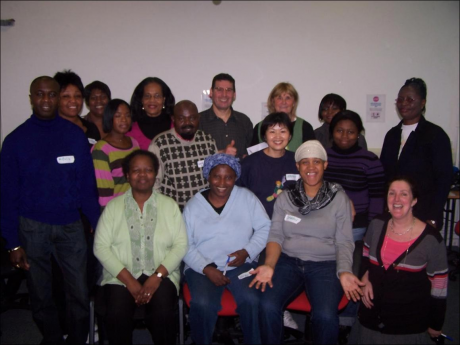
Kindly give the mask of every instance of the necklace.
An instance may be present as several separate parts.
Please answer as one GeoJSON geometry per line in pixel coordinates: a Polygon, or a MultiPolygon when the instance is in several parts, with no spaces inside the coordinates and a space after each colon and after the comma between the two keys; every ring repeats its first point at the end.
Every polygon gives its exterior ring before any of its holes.
{"type": "Polygon", "coordinates": [[[396,235],[401,236],[407,233],[412,230],[413,227],[415,223],[415,217],[413,217],[413,220],[411,225],[408,229],[401,233],[398,233],[394,231],[394,223],[393,219],[391,219],[390,228],[391,232],[392,232],[396,235]]]}
{"type": "MultiPolygon", "coordinates": [[[[413,221],[410,227],[403,233],[398,233],[394,232],[393,227],[393,220],[391,220],[390,226],[390,230],[397,235],[401,235],[406,233],[410,231],[409,239],[407,243],[407,247],[405,251],[404,261],[403,261],[402,265],[405,265],[409,249],[412,243],[411,244],[412,236],[412,230],[415,223],[415,217],[413,217],[413,221]]],[[[385,254],[388,242],[388,235],[385,235],[384,246],[381,257],[382,257],[382,263],[383,263],[382,267],[384,267],[385,263],[385,254]]],[[[399,264],[393,263],[393,267],[399,266],[399,264]]],[[[397,268],[397,273],[399,273],[399,268],[397,268]]],[[[388,262],[389,266],[392,262],[388,262]]]]}

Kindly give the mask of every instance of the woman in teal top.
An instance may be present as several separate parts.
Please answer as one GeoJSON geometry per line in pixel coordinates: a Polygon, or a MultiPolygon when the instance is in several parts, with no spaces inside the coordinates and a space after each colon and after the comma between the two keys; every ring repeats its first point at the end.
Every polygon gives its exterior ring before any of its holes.
{"type": "MultiPolygon", "coordinates": [[[[268,96],[267,105],[269,113],[280,112],[288,113],[290,119],[293,124],[292,137],[287,146],[286,150],[294,152],[304,141],[315,139],[315,135],[311,124],[296,115],[296,110],[298,105],[299,99],[298,93],[291,83],[281,82],[274,87],[268,96]]],[[[251,146],[264,142],[263,138],[265,133],[261,133],[261,126],[262,122],[259,122],[254,128],[251,146]]]]}
{"type": "Polygon", "coordinates": [[[132,333],[134,325],[133,315],[137,307],[146,303],[145,323],[151,334],[155,344],[174,344],[176,339],[176,325],[175,310],[179,288],[179,266],[188,249],[185,226],[177,203],[172,199],[152,190],[159,165],[157,157],[149,151],[136,150],[123,160],[123,172],[131,188],[122,195],[115,198],[108,203],[99,221],[96,232],[94,246],[94,253],[103,266],[103,277],[102,284],[106,311],[105,320],[108,340],[110,344],[132,344],[132,333]]]}

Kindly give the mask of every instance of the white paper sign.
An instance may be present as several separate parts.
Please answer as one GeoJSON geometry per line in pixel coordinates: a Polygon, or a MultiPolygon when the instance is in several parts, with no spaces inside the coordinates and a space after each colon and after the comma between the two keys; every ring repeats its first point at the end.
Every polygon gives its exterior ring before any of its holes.
{"type": "Polygon", "coordinates": [[[386,95],[382,94],[367,94],[366,111],[366,122],[385,122],[385,105],[386,95]]]}
{"type": "Polygon", "coordinates": [[[208,90],[203,90],[201,95],[201,99],[202,103],[201,106],[202,107],[201,111],[207,110],[207,109],[211,108],[212,104],[212,100],[209,96],[210,92],[209,88],[208,90]]]}

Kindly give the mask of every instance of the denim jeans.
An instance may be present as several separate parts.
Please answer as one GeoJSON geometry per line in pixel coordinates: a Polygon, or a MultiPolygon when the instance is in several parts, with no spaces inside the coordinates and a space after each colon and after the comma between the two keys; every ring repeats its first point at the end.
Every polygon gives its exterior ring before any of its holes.
{"type": "Polygon", "coordinates": [[[217,287],[205,275],[196,272],[190,268],[185,271],[185,277],[190,289],[191,297],[189,318],[191,329],[191,336],[194,342],[198,344],[211,344],[213,332],[218,317],[217,313],[221,310],[221,298],[225,287],[232,293],[237,305],[236,311],[240,317],[240,321],[243,332],[245,344],[261,344],[258,317],[260,292],[254,288],[250,289],[249,284],[252,278],[238,279],[238,275],[257,267],[254,263],[246,263],[241,266],[226,272],[226,275],[231,281],[229,285],[217,287]]]}
{"type": "Polygon", "coordinates": [[[336,261],[322,261],[316,262],[297,259],[282,253],[277,263],[272,280],[273,288],[267,287],[260,300],[260,313],[261,339],[263,344],[278,344],[283,343],[283,312],[286,306],[303,291],[305,291],[312,307],[311,314],[313,344],[336,344],[338,340],[339,323],[338,312],[338,305],[344,293],[336,273],[336,261]]]}
{"type": "Polygon", "coordinates": [[[27,272],[27,281],[33,317],[43,336],[43,343],[55,344],[62,342],[62,332],[59,321],[58,312],[52,296],[52,285],[51,256],[54,256],[62,271],[64,279],[63,283],[66,294],[67,327],[68,333],[66,343],[73,344],[85,344],[87,339],[89,324],[89,299],[86,279],[87,249],[83,228],[80,220],[66,225],[55,225],[43,223],[20,217],[20,239],[26,253],[30,268],[27,272]]]}

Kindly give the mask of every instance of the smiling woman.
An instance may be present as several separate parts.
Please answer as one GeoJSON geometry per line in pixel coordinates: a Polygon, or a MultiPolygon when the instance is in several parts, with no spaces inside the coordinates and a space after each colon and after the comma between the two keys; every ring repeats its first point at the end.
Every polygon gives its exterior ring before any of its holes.
{"type": "Polygon", "coordinates": [[[63,118],[73,123],[81,128],[84,132],[91,148],[101,137],[97,126],[85,119],[79,116],[82,111],[84,90],[82,82],[79,76],[70,70],[65,70],[62,72],[57,72],[53,78],[60,84],[60,98],[58,108],[58,114],[63,118]]]}
{"type": "Polygon", "coordinates": [[[99,202],[101,207],[105,207],[109,201],[115,197],[124,193],[129,187],[128,181],[122,173],[121,164],[123,159],[132,152],[139,149],[139,145],[136,139],[127,136],[126,134],[131,127],[131,115],[130,106],[124,101],[120,99],[114,99],[109,102],[104,110],[103,125],[103,129],[108,134],[93,147],[92,154],[96,177],[99,196],[99,202]]]}
{"type": "Polygon", "coordinates": [[[451,186],[453,171],[452,153],[450,139],[442,128],[426,120],[424,116],[427,99],[427,86],[421,78],[409,78],[401,88],[396,99],[396,106],[402,119],[398,125],[394,127],[386,134],[381,153],[380,159],[384,167],[387,181],[400,174],[412,177],[421,188],[418,202],[414,209],[414,215],[438,229],[442,229],[443,215],[443,209],[451,186]]]}
{"type": "Polygon", "coordinates": [[[374,219],[370,224],[364,242],[362,273],[364,273],[362,280],[365,284],[363,291],[362,307],[359,311],[359,322],[355,323],[351,336],[356,344],[403,344],[430,344],[429,336],[435,338],[441,335],[446,308],[448,269],[445,244],[439,232],[413,215],[413,207],[418,203],[419,193],[414,181],[406,176],[398,176],[390,182],[387,195],[387,204],[390,217],[386,215],[374,219]]]}
{"type": "Polygon", "coordinates": [[[249,289],[247,281],[238,278],[239,275],[255,268],[259,254],[265,246],[270,225],[270,221],[263,207],[255,195],[247,189],[235,186],[235,182],[241,175],[240,163],[232,156],[220,153],[207,157],[204,162],[203,175],[209,182],[210,188],[197,193],[184,207],[184,219],[186,223],[189,242],[189,249],[184,259],[185,265],[185,276],[191,292],[190,321],[193,341],[198,344],[211,344],[214,327],[217,320],[217,314],[221,307],[221,297],[224,289],[228,289],[235,299],[246,344],[260,344],[259,321],[258,317],[259,293],[253,289],[249,289]]]}
{"type": "Polygon", "coordinates": [[[153,338],[155,344],[175,344],[175,309],[178,297],[180,274],[179,269],[181,261],[187,250],[187,239],[184,222],[177,203],[172,199],[157,192],[153,188],[159,165],[158,159],[151,151],[137,150],[127,156],[123,161],[123,173],[131,188],[124,194],[112,200],[105,209],[99,221],[95,237],[94,252],[104,268],[102,282],[104,298],[96,301],[104,306],[100,309],[106,310],[105,319],[109,344],[131,344],[134,325],[134,314],[138,306],[146,304],[146,313],[144,321],[153,338]]]}
{"type": "Polygon", "coordinates": [[[250,284],[263,292],[259,308],[260,314],[261,339],[263,344],[278,344],[283,342],[283,311],[289,303],[303,291],[306,291],[312,307],[313,343],[318,344],[337,344],[339,328],[339,320],[337,309],[344,292],[348,299],[358,300],[362,294],[361,288],[362,284],[352,273],[352,262],[353,242],[351,226],[351,208],[349,200],[340,186],[323,180],[324,171],[328,165],[326,151],[318,140],[309,140],[296,149],[295,159],[301,179],[278,196],[274,208],[271,227],[267,245],[265,262],[254,271],[255,277],[250,284]]]}
{"type": "Polygon", "coordinates": [[[136,139],[139,143],[142,149],[147,150],[153,138],[157,135],[171,128],[171,118],[175,104],[175,99],[168,85],[162,79],[155,77],[147,77],[137,85],[132,95],[130,103],[133,117],[133,124],[132,128],[127,135],[136,139]]]}

